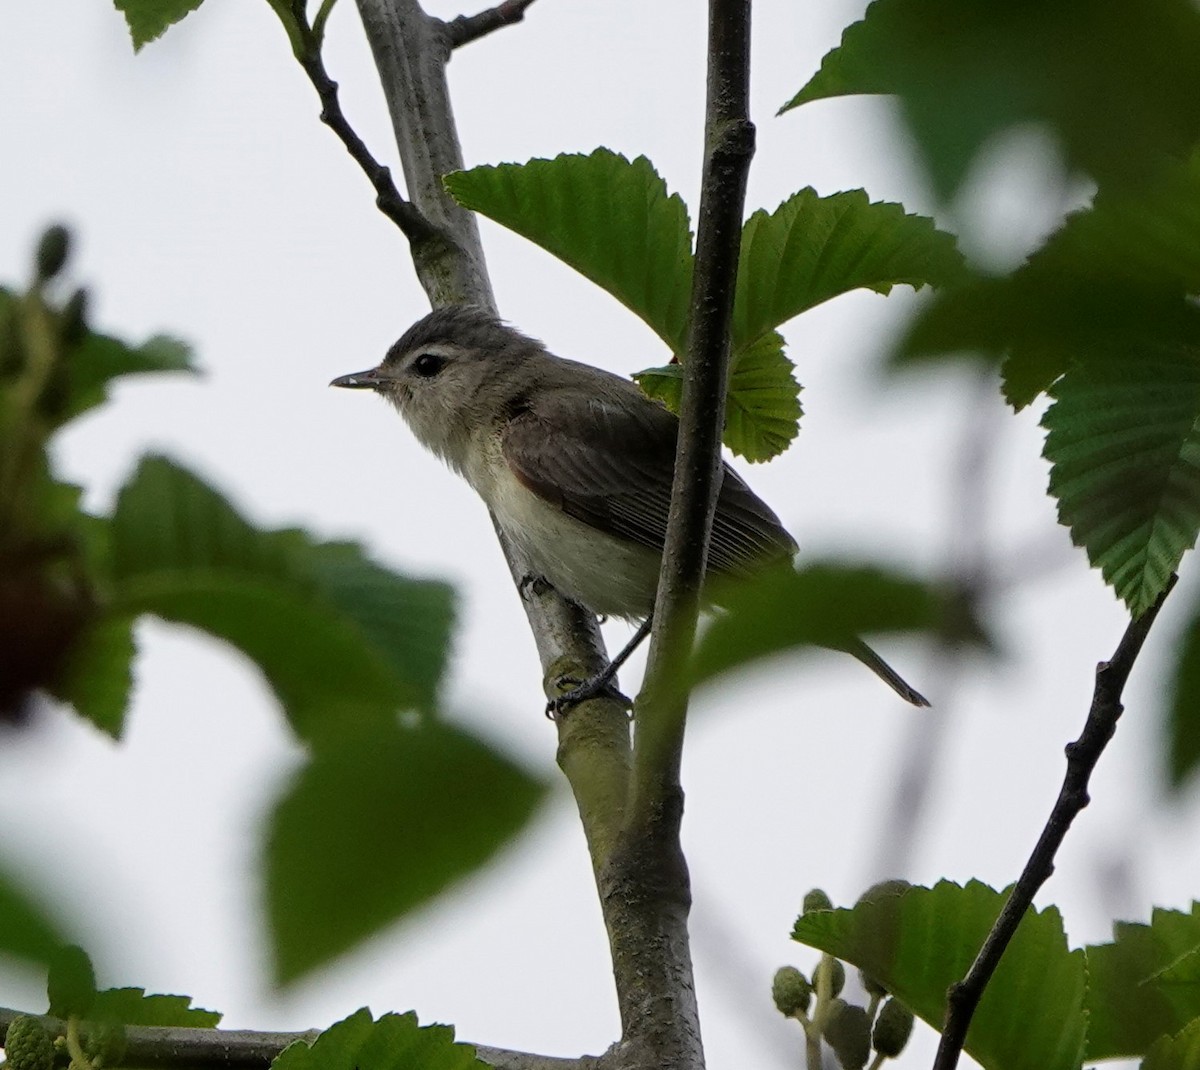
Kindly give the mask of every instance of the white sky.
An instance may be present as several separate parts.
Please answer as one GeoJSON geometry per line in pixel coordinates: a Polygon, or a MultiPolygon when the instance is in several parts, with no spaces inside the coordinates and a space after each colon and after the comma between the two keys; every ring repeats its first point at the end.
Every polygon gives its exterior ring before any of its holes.
{"type": "MultiPolygon", "coordinates": [[[[373,207],[371,189],[317,117],[317,103],[266,3],[210,3],[135,58],[119,14],[96,0],[7,0],[0,46],[0,282],[23,285],[35,236],[52,219],[69,221],[79,237],[75,273],[92,288],[96,325],[134,340],[163,329],[193,342],[205,380],[158,377],[119,387],[115,402],[64,435],[57,463],[104,510],[143,450],[161,450],[202,473],[261,525],[304,524],[320,536],[357,538],[391,568],[455,581],[463,610],[447,696],[458,716],[558,784],[535,652],[482,506],[374,399],[325,388],[331,376],[369,366],[425,307],[399,236],[373,207]]],[[[1083,725],[1095,662],[1112,652],[1125,623],[1121,609],[1055,523],[1034,413],[1014,418],[995,401],[980,405],[969,378],[878,383],[871,375],[912,301],[855,293],[788,326],[807,408],[800,441],[780,461],[747,473],[810,554],[874,555],[923,571],[945,567],[963,516],[951,479],[967,438],[994,438],[981,525],[1005,570],[1038,574],[997,601],[995,623],[1008,655],[1000,664],[969,663],[958,687],[915,646],[885,652],[936,704],[933,714],[910,711],[853,661],[830,655],[776,665],[700,696],[685,761],[686,837],[696,893],[695,958],[710,1066],[778,1065],[799,1036],[768,1007],[774,967],[814,958],[787,938],[804,892],[817,883],[847,905],[877,876],[881,832],[909,734],[939,723],[945,731],[928,810],[904,877],[1014,880],[1060,786],[1064,745],[1083,725]]],[[[564,785],[522,841],[495,866],[292,993],[269,992],[256,913],[257,824],[300,755],[255,670],[237,654],[183,627],[143,624],[136,701],[119,748],[63,711],[49,711],[30,732],[0,738],[0,853],[45,881],[100,962],[101,982],[188,993],[238,1027],[295,1028],[326,1024],[363,1004],[456,1024],[463,1039],[559,1054],[601,1051],[617,1034],[607,955],[582,841],[564,785]]],[[[540,0],[523,24],[459,52],[450,70],[467,163],[498,162],[606,147],[647,156],[694,206],[702,141],[703,4],[540,0]]],[[[1192,590],[1186,576],[1129,687],[1126,717],[1042,901],[1062,905],[1072,942],[1105,939],[1113,914],[1144,921],[1153,903],[1185,909],[1200,886],[1193,793],[1179,810],[1157,798],[1154,741],[1164,687],[1155,674],[1192,590]]],[[[932,203],[884,102],[835,100],[773,118],[863,4],[762,1],[755,14],[754,111],[760,134],[749,205],[771,207],[806,183],[827,194],[853,186],[926,212],[932,203]]],[[[662,345],[615,302],[532,246],[484,224],[491,269],[504,316],[560,353],[626,373],[663,361],[662,345]]],[[[963,203],[981,236],[971,248],[1002,262],[1021,254],[1050,222],[1057,199],[1034,137],[1000,146],[963,203]]],[[[343,0],[333,17],[327,59],[351,120],[379,156],[392,157],[389,127],[352,2],[343,0]]],[[[0,1002],[37,1005],[36,977],[8,972],[0,1002]]]]}

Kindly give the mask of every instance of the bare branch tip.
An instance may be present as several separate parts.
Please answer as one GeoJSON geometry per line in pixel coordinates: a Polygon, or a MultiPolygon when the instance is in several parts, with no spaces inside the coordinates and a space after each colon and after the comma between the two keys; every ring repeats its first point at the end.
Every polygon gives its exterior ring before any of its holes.
{"type": "Polygon", "coordinates": [[[499,4],[471,16],[460,16],[445,24],[445,37],[451,51],[479,39],[497,30],[523,21],[525,12],[535,0],[503,0],[499,4]]]}

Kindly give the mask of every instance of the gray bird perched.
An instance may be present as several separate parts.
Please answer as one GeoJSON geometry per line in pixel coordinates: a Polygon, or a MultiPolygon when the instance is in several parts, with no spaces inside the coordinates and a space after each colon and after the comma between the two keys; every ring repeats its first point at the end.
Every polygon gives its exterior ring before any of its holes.
{"type": "MultiPolygon", "coordinates": [[[[420,442],[466,479],[488,506],[501,530],[557,591],[595,613],[643,621],[634,641],[612,661],[614,671],[648,631],[667,528],[678,421],[665,407],[647,397],[635,383],[595,367],[554,356],[542,345],[474,306],[454,306],[436,310],[410,327],[376,368],[335,378],[330,385],[374,390],[394,404],[420,442]]],[[[707,566],[713,575],[736,576],[791,559],[798,547],[773,512],[726,463],[714,516],[707,566]]],[[[929,703],[860,640],[847,649],[910,703],[924,707],[929,703]]],[[[613,679],[611,671],[556,700],[555,707],[597,694],[613,679]]]]}

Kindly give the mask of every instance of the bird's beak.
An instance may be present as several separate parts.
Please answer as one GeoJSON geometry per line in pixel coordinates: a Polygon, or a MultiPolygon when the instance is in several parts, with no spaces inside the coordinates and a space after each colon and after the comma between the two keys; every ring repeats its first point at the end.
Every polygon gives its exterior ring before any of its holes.
{"type": "Polygon", "coordinates": [[[343,375],[333,379],[329,385],[335,387],[361,389],[377,389],[381,384],[382,379],[378,367],[365,371],[343,375]]]}

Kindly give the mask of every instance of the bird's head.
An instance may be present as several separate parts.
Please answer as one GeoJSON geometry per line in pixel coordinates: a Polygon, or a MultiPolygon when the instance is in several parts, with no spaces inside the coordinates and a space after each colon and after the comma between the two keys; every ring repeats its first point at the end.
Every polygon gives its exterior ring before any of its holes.
{"type": "Polygon", "coordinates": [[[379,366],[333,379],[331,386],[374,390],[395,405],[421,443],[461,469],[467,444],[472,433],[495,426],[503,420],[525,377],[517,370],[532,357],[545,352],[541,344],[500,322],[492,313],[473,306],[452,306],[435,310],[408,329],[391,347],[379,366]]]}

